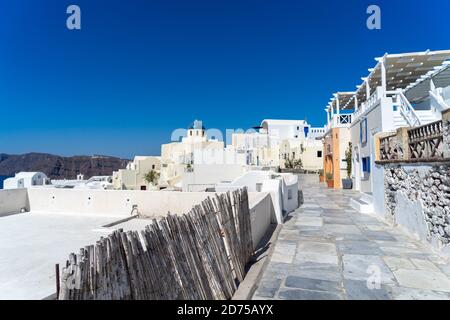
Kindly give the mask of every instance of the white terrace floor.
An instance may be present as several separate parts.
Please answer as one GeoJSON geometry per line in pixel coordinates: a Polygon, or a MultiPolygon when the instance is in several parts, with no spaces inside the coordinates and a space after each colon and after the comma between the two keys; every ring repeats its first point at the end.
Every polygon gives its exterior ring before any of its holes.
{"type": "Polygon", "coordinates": [[[358,213],[349,206],[349,198],[355,195],[353,191],[327,189],[325,185],[318,182],[318,176],[300,176],[304,198],[304,204],[288,217],[288,221],[283,225],[266,269],[252,299],[422,299],[450,299],[450,265],[424,246],[397,229],[389,226],[371,216],[358,213]],[[381,276],[381,283],[379,288],[367,284],[368,280],[375,279],[378,271],[381,276]]]}
{"type": "Polygon", "coordinates": [[[124,217],[90,215],[50,214],[32,212],[0,217],[0,299],[42,299],[56,293],[56,287],[55,264],[59,262],[61,271],[70,253],[78,253],[81,247],[93,244],[102,236],[106,236],[114,230],[120,228],[126,230],[140,230],[149,224],[149,220],[139,219],[134,219],[109,227],[101,227],[124,217]]]}

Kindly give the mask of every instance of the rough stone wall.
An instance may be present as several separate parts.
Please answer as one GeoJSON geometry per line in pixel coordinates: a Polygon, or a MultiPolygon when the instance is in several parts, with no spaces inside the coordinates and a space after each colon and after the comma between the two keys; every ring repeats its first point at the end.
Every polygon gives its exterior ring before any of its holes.
{"type": "MultiPolygon", "coordinates": [[[[428,229],[427,239],[430,241],[437,239],[442,245],[446,245],[450,243],[450,162],[449,164],[431,165],[422,165],[406,166],[398,165],[386,166],[385,171],[385,194],[386,208],[395,221],[396,193],[401,192],[411,201],[421,201],[424,211],[424,216],[428,229]]],[[[450,131],[446,131],[448,135],[450,131]]]]}
{"type": "Polygon", "coordinates": [[[443,117],[443,121],[442,119],[443,125],[443,144],[444,142],[443,150],[444,156],[450,156],[450,119],[447,117],[443,117]]]}

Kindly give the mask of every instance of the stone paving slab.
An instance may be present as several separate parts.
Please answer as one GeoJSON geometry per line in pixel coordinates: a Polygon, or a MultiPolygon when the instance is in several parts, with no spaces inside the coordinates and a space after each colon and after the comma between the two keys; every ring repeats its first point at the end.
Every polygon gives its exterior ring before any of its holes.
{"type": "Polygon", "coordinates": [[[421,243],[370,215],[360,214],[349,206],[350,197],[358,196],[358,192],[350,190],[335,190],[326,188],[325,184],[319,184],[317,176],[300,175],[300,182],[305,200],[302,206],[289,215],[279,234],[278,239],[273,245],[273,252],[252,299],[329,300],[353,299],[358,300],[450,299],[450,263],[433,253],[421,243]]]}
{"type": "Polygon", "coordinates": [[[306,278],[294,276],[288,276],[285,282],[285,286],[289,288],[293,288],[310,290],[331,292],[340,293],[342,290],[340,282],[334,281],[306,278]]]}
{"type": "Polygon", "coordinates": [[[366,281],[362,281],[345,279],[344,281],[344,285],[346,293],[347,299],[352,300],[389,300],[393,298],[390,292],[389,287],[383,285],[378,288],[369,289],[366,281]]]}
{"type": "Polygon", "coordinates": [[[283,300],[343,300],[343,294],[339,293],[319,291],[305,290],[281,290],[279,294],[279,298],[283,300]]]}

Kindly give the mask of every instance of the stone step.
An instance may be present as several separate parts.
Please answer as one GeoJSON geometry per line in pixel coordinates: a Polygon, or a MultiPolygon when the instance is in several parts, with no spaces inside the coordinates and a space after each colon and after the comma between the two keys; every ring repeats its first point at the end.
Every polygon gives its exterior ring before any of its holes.
{"type": "Polygon", "coordinates": [[[368,193],[361,192],[360,194],[360,198],[359,199],[365,202],[370,204],[373,203],[373,195],[368,193]]]}
{"type": "Polygon", "coordinates": [[[374,209],[373,205],[372,200],[370,200],[369,195],[365,194],[362,193],[361,197],[359,198],[351,198],[350,201],[350,206],[354,209],[361,213],[374,213],[374,209]]]}

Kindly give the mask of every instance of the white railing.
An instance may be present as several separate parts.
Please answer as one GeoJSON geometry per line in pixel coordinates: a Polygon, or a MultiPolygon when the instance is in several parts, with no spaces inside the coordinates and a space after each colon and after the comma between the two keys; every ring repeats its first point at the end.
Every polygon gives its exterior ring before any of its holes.
{"type": "Polygon", "coordinates": [[[382,96],[383,96],[382,89],[381,87],[377,87],[377,88],[372,94],[367,101],[363,102],[359,107],[353,114],[352,120],[353,122],[357,120],[363,113],[379,104],[380,101],[382,96]]]}
{"type": "MultiPolygon", "coordinates": [[[[341,114],[337,115],[333,115],[333,116],[332,120],[328,123],[327,127],[327,131],[333,128],[347,127],[351,124],[353,115],[351,114],[341,114]]],[[[323,130],[324,132],[326,131],[324,130],[323,130]]]]}
{"type": "Polygon", "coordinates": [[[400,113],[404,118],[409,126],[413,127],[422,125],[419,117],[401,90],[399,90],[396,95],[395,98],[395,103],[394,103],[399,109],[400,113]]]}
{"type": "Polygon", "coordinates": [[[442,88],[437,88],[433,90],[430,90],[429,92],[431,103],[431,108],[435,108],[434,112],[441,112],[447,109],[450,109],[450,106],[447,104],[442,96],[442,88]]]}

